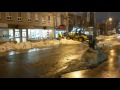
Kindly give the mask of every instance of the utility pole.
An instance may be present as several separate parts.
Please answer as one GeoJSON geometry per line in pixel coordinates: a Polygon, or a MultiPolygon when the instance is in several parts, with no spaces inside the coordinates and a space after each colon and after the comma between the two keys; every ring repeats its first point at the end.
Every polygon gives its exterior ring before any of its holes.
{"type": "Polygon", "coordinates": [[[95,38],[96,38],[97,35],[96,30],[96,23],[95,12],[93,12],[93,19],[94,27],[93,25],[94,31],[93,32],[95,33],[93,33],[95,38]]]}
{"type": "Polygon", "coordinates": [[[66,31],[69,32],[68,28],[69,30],[69,21],[68,12],[66,12],[66,31]]]}
{"type": "Polygon", "coordinates": [[[77,22],[77,13],[75,11],[75,26],[77,30],[77,25],[78,27],[77,22]]]}
{"type": "Polygon", "coordinates": [[[96,27],[95,23],[96,25],[95,20],[95,12],[90,12],[90,20],[89,25],[92,29],[93,33],[94,34],[90,35],[89,40],[89,47],[94,48],[92,49],[97,49],[97,45],[96,34],[96,27]]]}
{"type": "Polygon", "coordinates": [[[57,22],[57,12],[53,12],[53,16],[54,28],[54,38],[56,38],[56,34],[57,22]]]}

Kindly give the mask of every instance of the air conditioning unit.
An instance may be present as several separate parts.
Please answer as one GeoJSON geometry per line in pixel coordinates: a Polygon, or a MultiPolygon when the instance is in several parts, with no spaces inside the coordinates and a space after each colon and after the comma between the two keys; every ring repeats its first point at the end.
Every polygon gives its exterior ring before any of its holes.
{"type": "Polygon", "coordinates": [[[7,20],[12,20],[12,17],[7,17],[7,20]]]}
{"type": "Polygon", "coordinates": [[[37,22],[38,22],[38,20],[34,20],[37,22]]]}
{"type": "Polygon", "coordinates": [[[42,23],[45,23],[45,20],[43,20],[42,23]]]}
{"type": "Polygon", "coordinates": [[[31,19],[28,19],[29,22],[31,22],[31,19]]]}
{"type": "Polygon", "coordinates": [[[18,17],[18,21],[22,21],[22,18],[20,17],[18,17]]]}

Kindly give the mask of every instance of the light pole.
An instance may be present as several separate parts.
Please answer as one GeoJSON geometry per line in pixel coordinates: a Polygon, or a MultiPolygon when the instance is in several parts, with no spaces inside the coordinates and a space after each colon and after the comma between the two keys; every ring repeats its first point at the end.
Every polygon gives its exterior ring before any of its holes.
{"type": "Polygon", "coordinates": [[[68,28],[69,30],[69,21],[68,12],[66,12],[66,31],[69,32],[68,28]]]}
{"type": "Polygon", "coordinates": [[[111,22],[112,20],[112,18],[109,18],[106,22],[106,33],[108,36],[108,28],[109,30],[108,22],[111,22]]]}

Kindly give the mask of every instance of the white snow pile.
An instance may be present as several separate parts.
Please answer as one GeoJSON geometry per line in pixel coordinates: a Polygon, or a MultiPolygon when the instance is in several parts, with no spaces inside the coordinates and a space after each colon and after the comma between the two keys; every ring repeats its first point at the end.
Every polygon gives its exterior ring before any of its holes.
{"type": "Polygon", "coordinates": [[[60,44],[80,44],[82,42],[72,40],[62,39],[60,40],[60,44]]]}
{"type": "Polygon", "coordinates": [[[12,42],[7,42],[3,44],[0,45],[0,52],[4,52],[14,50],[25,49],[38,48],[50,46],[62,44],[80,44],[81,42],[70,40],[65,39],[57,40],[53,39],[55,40],[47,40],[43,41],[33,42],[27,41],[29,42],[23,42],[16,44],[15,44],[12,42]]]}
{"type": "Polygon", "coordinates": [[[98,43],[98,47],[105,47],[110,48],[116,45],[120,45],[120,38],[118,38],[120,35],[118,34],[114,34],[116,35],[106,36],[104,41],[101,42],[101,41],[98,43]]]}
{"type": "Polygon", "coordinates": [[[16,49],[14,47],[14,43],[13,42],[11,43],[7,42],[1,45],[0,46],[0,52],[3,52],[12,50],[16,49]]]}
{"type": "Polygon", "coordinates": [[[116,34],[115,37],[117,41],[120,41],[120,34],[116,34]]]}
{"type": "Polygon", "coordinates": [[[107,47],[108,48],[112,47],[112,43],[110,41],[106,41],[102,42],[101,41],[97,44],[98,46],[98,47],[102,48],[107,47]]]}
{"type": "Polygon", "coordinates": [[[106,36],[101,35],[95,38],[99,41],[100,41],[104,39],[105,39],[106,36]]]}

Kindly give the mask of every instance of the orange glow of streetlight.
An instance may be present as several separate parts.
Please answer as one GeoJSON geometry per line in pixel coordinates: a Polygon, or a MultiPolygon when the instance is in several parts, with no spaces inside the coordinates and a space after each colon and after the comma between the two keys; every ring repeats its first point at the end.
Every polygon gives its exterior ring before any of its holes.
{"type": "Polygon", "coordinates": [[[109,21],[112,21],[112,18],[109,18],[109,21]]]}

